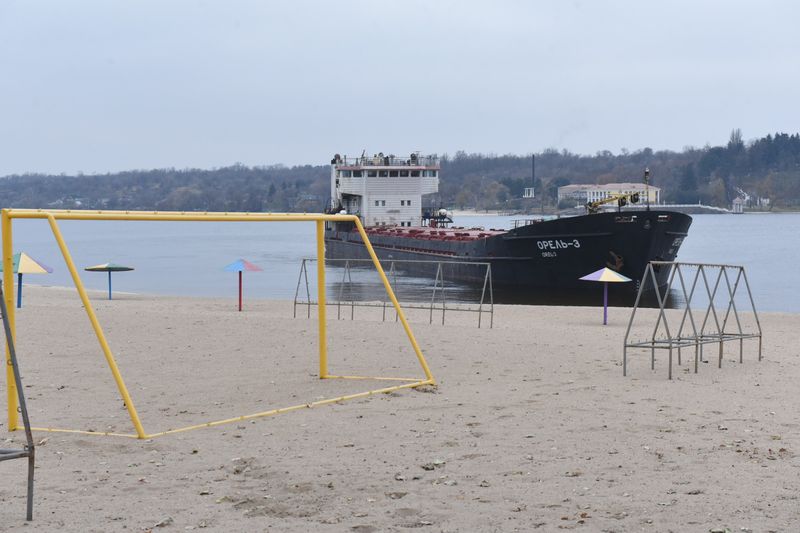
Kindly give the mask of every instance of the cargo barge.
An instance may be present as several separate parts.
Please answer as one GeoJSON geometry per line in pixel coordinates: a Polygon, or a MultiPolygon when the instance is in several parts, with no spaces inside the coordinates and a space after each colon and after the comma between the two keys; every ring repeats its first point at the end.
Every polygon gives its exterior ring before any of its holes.
{"type": "MultiPolygon", "coordinates": [[[[436,156],[422,156],[416,153],[406,158],[378,154],[350,159],[337,155],[331,160],[331,202],[327,212],[355,214],[360,217],[373,247],[381,260],[412,261],[442,261],[448,264],[448,280],[469,284],[483,283],[486,269],[469,263],[490,263],[492,284],[499,289],[527,291],[591,290],[591,284],[578,280],[584,275],[606,266],[634,280],[624,290],[632,293],[637,290],[648,260],[674,261],[691,223],[691,217],[682,213],[656,209],[632,212],[620,211],[599,211],[595,205],[584,215],[546,220],[532,219],[518,222],[509,230],[456,227],[448,211],[422,209],[423,196],[438,192],[440,165],[436,156]]],[[[325,235],[326,257],[332,259],[365,259],[369,256],[353,223],[327,223],[325,235]]],[[[427,263],[407,263],[404,268],[412,275],[432,276],[436,269],[427,263]]],[[[666,285],[667,271],[657,273],[659,285],[666,285]]]]}

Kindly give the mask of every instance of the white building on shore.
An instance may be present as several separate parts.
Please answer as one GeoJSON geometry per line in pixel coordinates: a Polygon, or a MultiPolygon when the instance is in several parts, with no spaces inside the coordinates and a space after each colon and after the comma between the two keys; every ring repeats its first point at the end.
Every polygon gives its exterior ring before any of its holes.
{"type": "Polygon", "coordinates": [[[661,199],[660,194],[662,190],[658,187],[650,186],[646,188],[645,184],[641,183],[610,183],[605,185],[589,184],[577,184],[564,186],[558,188],[558,201],[569,200],[574,200],[577,205],[584,205],[590,202],[601,200],[615,195],[639,193],[640,197],[640,203],[646,203],[647,199],[645,197],[646,191],[649,191],[649,204],[661,204],[661,199]]]}

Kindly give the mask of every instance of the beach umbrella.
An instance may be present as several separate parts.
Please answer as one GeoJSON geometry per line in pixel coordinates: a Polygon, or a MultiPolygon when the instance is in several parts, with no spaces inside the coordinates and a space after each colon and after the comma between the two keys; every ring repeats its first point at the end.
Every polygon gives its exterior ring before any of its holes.
{"type": "MultiPolygon", "coordinates": [[[[13,255],[13,273],[17,274],[18,278],[17,308],[21,308],[22,304],[22,278],[23,274],[46,274],[54,272],[52,268],[37,261],[22,251],[13,255]]],[[[0,265],[0,271],[2,271],[2,265],[0,265]]]]}
{"type": "Polygon", "coordinates": [[[606,267],[601,269],[580,278],[580,280],[602,282],[604,286],[603,296],[604,312],[603,325],[607,324],[608,291],[608,283],[628,282],[632,280],[606,267]]]}
{"type": "Polygon", "coordinates": [[[132,271],[134,268],[113,263],[101,264],[84,268],[85,271],[100,272],[108,272],[108,299],[112,300],[112,292],[111,273],[113,272],[132,271]]]}
{"type": "Polygon", "coordinates": [[[239,311],[242,311],[242,271],[262,271],[263,269],[258,266],[243,259],[239,259],[223,268],[225,271],[238,272],[239,290],[239,311]]]}

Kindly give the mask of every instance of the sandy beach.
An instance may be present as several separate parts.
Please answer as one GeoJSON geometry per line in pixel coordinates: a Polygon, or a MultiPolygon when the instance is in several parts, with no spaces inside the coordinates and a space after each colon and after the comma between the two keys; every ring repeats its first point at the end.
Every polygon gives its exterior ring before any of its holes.
{"type": "MultiPolygon", "coordinates": [[[[738,342],[727,346],[721,370],[713,357],[694,374],[686,360],[667,381],[666,352],[659,353],[655,371],[650,370],[647,352],[633,353],[627,378],[622,375],[622,346],[630,309],[611,308],[608,326],[603,326],[601,308],[495,306],[494,328],[477,328],[474,313],[448,314],[445,326],[420,309],[410,313],[411,324],[438,384],[437,389],[406,390],[254,420],[149,439],[38,432],[34,522],[24,524],[25,461],[0,462],[1,531],[314,531],[329,532],[428,531],[435,532],[578,531],[800,531],[800,439],[797,342],[800,315],[761,313],[764,361],[757,361],[757,342],[745,340],[743,365],[738,363],[738,342]]],[[[99,291],[92,300],[146,430],[150,433],[384,387],[386,382],[317,379],[317,321],[302,310],[293,319],[291,302],[248,301],[240,314],[233,299],[198,299],[119,294],[109,303],[99,291]]],[[[74,289],[26,287],[24,307],[17,312],[17,347],[33,426],[130,433],[134,430],[74,289]]],[[[337,320],[334,307],[329,309],[329,356],[331,373],[405,377],[423,376],[401,326],[393,320],[382,321],[380,309],[355,308],[355,319],[337,320]]],[[[4,401],[0,429],[5,447],[17,447],[25,440],[23,432],[8,432],[4,401]]],[[[652,328],[655,313],[647,309],[640,317],[652,328]]]]}

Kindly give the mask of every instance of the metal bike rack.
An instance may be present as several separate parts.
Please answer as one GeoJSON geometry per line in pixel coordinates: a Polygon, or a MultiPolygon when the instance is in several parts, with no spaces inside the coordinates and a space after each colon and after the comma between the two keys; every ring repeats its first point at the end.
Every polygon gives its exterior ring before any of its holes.
{"type": "MultiPolygon", "coordinates": [[[[478,314],[477,327],[482,327],[483,314],[489,314],[489,328],[493,328],[493,319],[494,309],[491,264],[482,262],[427,261],[421,260],[383,260],[384,270],[397,297],[401,300],[402,284],[398,284],[398,272],[405,264],[428,265],[431,269],[435,268],[436,272],[431,293],[430,304],[426,305],[410,302],[403,302],[403,308],[416,309],[424,309],[429,311],[429,323],[433,324],[434,312],[441,312],[441,323],[445,324],[446,312],[473,312],[478,314]],[[484,269],[480,299],[477,303],[463,304],[459,306],[448,305],[444,271],[443,267],[450,265],[466,265],[484,269]]],[[[382,302],[366,302],[344,298],[344,285],[353,283],[351,270],[360,266],[371,265],[371,259],[326,259],[326,263],[337,264],[343,268],[342,276],[337,299],[328,303],[337,306],[337,319],[341,319],[342,307],[350,307],[350,320],[354,318],[354,307],[383,307],[382,321],[386,321],[386,308],[392,306],[384,296],[382,302]]],[[[311,290],[309,286],[307,263],[316,261],[310,258],[303,258],[300,269],[293,304],[293,314],[296,319],[298,305],[307,305],[307,318],[311,316],[310,306],[317,304],[311,298],[311,290]],[[304,281],[305,300],[301,290],[304,281]]],[[[395,312],[395,322],[398,317],[395,312]]]]}
{"type": "Polygon", "coordinates": [[[739,340],[739,362],[743,364],[743,340],[751,338],[758,338],[758,360],[762,360],[762,332],[746,273],[743,266],[717,264],[652,261],[646,266],[625,335],[623,351],[623,376],[627,375],[627,348],[645,348],[651,351],[651,370],[655,370],[655,349],[668,349],[668,377],[672,380],[673,349],[677,350],[678,365],[682,364],[681,348],[694,347],[694,373],[698,372],[698,362],[703,360],[703,346],[707,344],[718,344],[718,368],[722,367],[723,347],[725,342],[739,340]],[[647,291],[648,280],[652,285],[659,307],[658,318],[649,339],[634,342],[628,341],[643,292],[647,291]],[[744,331],[734,299],[742,281],[746,289],[756,326],[756,331],[744,331]],[[681,319],[677,330],[671,330],[665,312],[676,278],[679,283],[679,290],[684,302],[681,319]],[[691,306],[696,288],[701,280],[709,301],[702,322],[698,328],[691,306]],[[727,307],[721,323],[714,303],[722,280],[727,290],[727,307]],[[658,286],[655,271],[661,268],[670,268],[663,295],[658,286]],[[695,271],[688,292],[684,274],[686,270],[695,271]],[[735,331],[727,331],[731,314],[735,320],[735,331]],[[663,324],[665,336],[658,337],[659,328],[663,324]],[[709,273],[712,273],[713,284],[709,283],[709,273]],[[732,274],[735,273],[735,281],[731,284],[732,274]]]}
{"type": "Polygon", "coordinates": [[[22,416],[27,443],[23,449],[0,449],[0,461],[4,461],[19,458],[28,458],[27,508],[26,520],[31,521],[33,513],[33,498],[35,450],[22,384],[11,328],[8,318],[7,308],[2,288],[0,285],[0,308],[8,352],[7,364],[11,366],[13,372],[19,403],[18,409],[22,416]]]}

